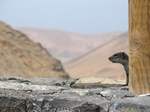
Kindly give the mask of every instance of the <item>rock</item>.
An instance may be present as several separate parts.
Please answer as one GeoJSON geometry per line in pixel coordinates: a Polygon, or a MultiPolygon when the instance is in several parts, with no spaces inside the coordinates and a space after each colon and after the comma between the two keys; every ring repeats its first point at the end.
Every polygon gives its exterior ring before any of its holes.
{"type": "Polygon", "coordinates": [[[0,112],[27,112],[26,107],[26,103],[24,99],[20,99],[14,98],[10,97],[12,98],[6,97],[0,97],[0,112]]]}
{"type": "Polygon", "coordinates": [[[116,86],[120,86],[126,83],[124,82],[126,81],[119,81],[111,79],[105,78],[101,78],[89,77],[87,78],[81,78],[77,81],[76,82],[76,83],[71,86],[74,88],[80,88],[78,87],[83,88],[92,88],[105,87],[116,86]]]}
{"type": "Polygon", "coordinates": [[[22,99],[30,98],[35,97],[37,93],[35,92],[37,91],[27,90],[17,90],[17,88],[15,89],[4,88],[0,88],[0,96],[12,98],[11,97],[22,99]]]}
{"type": "MultiPolygon", "coordinates": [[[[0,95],[2,99],[1,101],[0,99],[0,107],[4,107],[4,109],[10,105],[10,107],[16,106],[17,107],[11,109],[12,111],[17,112],[15,109],[20,109],[18,104],[20,104],[22,108],[23,109],[18,111],[23,112],[25,111],[30,112],[34,111],[43,112],[74,112],[108,112],[109,109],[119,109],[117,108],[119,107],[115,108],[113,105],[121,99],[130,98],[135,98],[138,96],[137,95],[128,91],[126,86],[111,86],[103,87],[101,83],[100,86],[94,87],[95,83],[90,83],[90,88],[84,88],[84,89],[80,87],[72,88],[72,84],[73,85],[77,82],[83,79],[75,79],[71,78],[68,80],[58,79],[36,78],[26,79],[19,77],[12,77],[14,76],[9,77],[3,76],[4,77],[0,77],[0,95]],[[5,108],[3,102],[3,101],[7,102],[5,108]]],[[[115,112],[117,111],[112,110],[115,112]]]]}
{"type": "Polygon", "coordinates": [[[150,100],[150,97],[135,97],[131,98],[126,98],[120,99],[114,102],[113,101],[109,109],[109,112],[150,112],[150,102],[149,104],[150,100]]]}
{"type": "Polygon", "coordinates": [[[56,78],[67,79],[70,77],[69,76],[65,71],[60,61],[56,59],[49,54],[46,49],[42,47],[39,43],[36,43],[32,41],[24,34],[19,31],[15,30],[6,24],[0,21],[0,48],[1,46],[0,53],[0,66],[1,64],[0,71],[0,75],[3,76],[10,76],[8,75],[15,76],[20,76],[26,78],[38,77],[47,78],[56,78]]]}
{"type": "Polygon", "coordinates": [[[29,83],[30,83],[30,81],[21,77],[11,76],[1,76],[0,79],[0,81],[13,82],[22,83],[26,83],[24,82],[29,83]]]}
{"type": "Polygon", "coordinates": [[[19,83],[23,83],[37,85],[45,85],[60,86],[68,86],[69,87],[75,83],[78,79],[76,78],[70,78],[67,80],[62,79],[50,78],[35,78],[25,79],[21,77],[11,76],[1,76],[0,79],[0,81],[2,81],[17,83],[15,82],[19,83]]]}
{"type": "Polygon", "coordinates": [[[44,112],[107,112],[102,109],[104,108],[100,108],[98,105],[87,103],[86,103],[79,101],[74,101],[63,99],[55,99],[51,101],[46,100],[38,101],[33,100],[35,101],[28,101],[27,105],[27,109],[29,112],[35,110],[33,111],[44,112]]]}
{"type": "Polygon", "coordinates": [[[28,80],[33,84],[45,85],[49,85],[62,86],[68,86],[69,87],[77,81],[79,79],[74,78],[70,78],[67,80],[60,79],[50,78],[32,78],[28,80]]]}
{"type": "Polygon", "coordinates": [[[99,93],[108,100],[123,99],[121,98],[129,97],[133,97],[137,96],[137,95],[131,92],[122,90],[115,90],[107,89],[109,90],[105,90],[99,93]]]}
{"type": "Polygon", "coordinates": [[[103,108],[99,108],[101,107],[97,105],[91,103],[91,104],[87,102],[85,103],[81,101],[74,101],[63,99],[54,99],[50,101],[48,100],[43,100],[35,99],[37,100],[29,99],[21,99],[4,97],[0,97],[0,111],[3,112],[34,112],[32,111],[39,112],[106,112],[103,108]]]}

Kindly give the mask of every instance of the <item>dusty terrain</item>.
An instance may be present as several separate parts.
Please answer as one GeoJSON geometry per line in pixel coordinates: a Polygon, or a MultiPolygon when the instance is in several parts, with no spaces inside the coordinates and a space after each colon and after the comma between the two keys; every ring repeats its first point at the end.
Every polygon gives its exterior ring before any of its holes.
{"type": "Polygon", "coordinates": [[[19,31],[15,30],[8,25],[0,21],[0,66],[1,64],[0,71],[0,76],[8,76],[6,75],[13,76],[18,76],[27,78],[36,77],[40,77],[53,78],[51,77],[60,78],[65,78],[65,79],[69,77],[67,73],[65,71],[60,61],[54,58],[47,52],[45,48],[44,48],[39,44],[32,41],[24,34],[19,31]]]}
{"type": "Polygon", "coordinates": [[[123,65],[111,63],[108,59],[108,57],[117,52],[123,51],[127,53],[128,55],[128,34],[126,33],[122,33],[121,35],[98,47],[90,52],[87,53],[82,56],[75,59],[65,64],[65,68],[72,78],[73,77],[92,77],[90,76],[99,77],[104,77],[116,79],[125,79],[125,72],[122,66],[123,65]]]}
{"type": "Polygon", "coordinates": [[[58,58],[62,61],[66,71],[68,72],[71,77],[104,77],[116,79],[125,79],[125,72],[123,68],[120,64],[115,64],[110,62],[108,59],[109,56],[117,52],[123,51],[127,53],[128,54],[128,37],[127,33],[121,32],[114,32],[101,34],[93,35],[86,35],[63,31],[57,30],[48,29],[26,28],[19,28],[20,31],[22,31],[27,34],[30,38],[36,42],[40,42],[48,51],[52,53],[52,55],[58,58]]]}
{"type": "Polygon", "coordinates": [[[47,29],[29,28],[17,28],[18,30],[23,32],[29,36],[29,38],[36,42],[40,42],[44,48],[45,47],[52,55],[52,56],[57,57],[55,58],[62,60],[60,61],[64,63],[66,62],[73,59],[78,57],[89,51],[90,51],[97,47],[121,34],[123,32],[109,32],[101,34],[89,35],[81,34],[70,32],[58,30],[51,29],[47,29]]]}

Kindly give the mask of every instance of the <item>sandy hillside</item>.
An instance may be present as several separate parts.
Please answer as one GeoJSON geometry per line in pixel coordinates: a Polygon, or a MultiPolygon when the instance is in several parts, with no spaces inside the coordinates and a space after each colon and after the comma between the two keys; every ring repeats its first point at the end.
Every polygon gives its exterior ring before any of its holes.
{"type": "Polygon", "coordinates": [[[65,62],[73,59],[78,57],[79,56],[83,55],[83,54],[92,50],[102,44],[121,34],[123,32],[111,32],[100,34],[91,35],[79,34],[71,32],[64,31],[51,29],[47,29],[29,28],[17,28],[17,30],[19,30],[23,32],[29,36],[29,38],[36,42],[38,42],[42,44],[48,51],[49,52],[55,57],[60,60],[62,61],[60,62],[65,62]]]}
{"type": "Polygon", "coordinates": [[[65,68],[68,73],[69,73],[71,77],[106,77],[116,79],[124,79],[125,77],[125,72],[123,68],[120,64],[115,64],[110,62],[108,59],[109,56],[117,52],[123,51],[127,53],[128,54],[128,37],[127,33],[122,33],[121,35],[106,43],[105,44],[98,47],[90,52],[87,53],[82,56],[71,61],[65,64],[65,68]]]}
{"type": "Polygon", "coordinates": [[[65,71],[60,61],[53,57],[47,52],[45,48],[44,48],[39,44],[32,41],[23,33],[14,29],[8,25],[0,21],[0,66],[1,64],[0,71],[0,76],[16,76],[28,78],[35,77],[54,78],[61,78],[66,79],[69,77],[67,73],[65,71]]]}

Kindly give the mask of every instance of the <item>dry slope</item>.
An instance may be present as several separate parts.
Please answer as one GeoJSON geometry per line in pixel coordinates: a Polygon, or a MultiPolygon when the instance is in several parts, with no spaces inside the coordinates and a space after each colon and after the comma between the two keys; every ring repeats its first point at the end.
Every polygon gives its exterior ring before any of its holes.
{"type": "Polygon", "coordinates": [[[39,44],[33,42],[24,34],[20,32],[15,30],[9,26],[2,22],[0,22],[0,66],[1,64],[0,71],[0,75],[3,76],[9,75],[14,76],[19,76],[27,78],[34,77],[50,77],[61,78],[65,78],[65,79],[69,77],[67,73],[64,71],[63,66],[62,66],[60,61],[54,58],[39,44]]]}
{"type": "Polygon", "coordinates": [[[122,33],[121,35],[117,37],[103,45],[100,46],[94,50],[76,59],[65,64],[65,68],[72,78],[73,77],[92,77],[90,76],[97,77],[106,77],[116,79],[121,79],[125,78],[125,73],[123,68],[120,64],[116,64],[109,62],[108,57],[113,54],[117,52],[123,51],[128,53],[128,37],[127,33],[122,33]]]}
{"type": "Polygon", "coordinates": [[[51,29],[47,29],[31,28],[16,28],[19,30],[23,32],[29,36],[32,40],[36,42],[40,42],[53,56],[59,59],[63,62],[65,62],[69,60],[71,60],[89,51],[106,42],[118,35],[122,33],[120,32],[112,32],[100,34],[91,35],[79,34],[71,32],[64,31],[51,29]]]}

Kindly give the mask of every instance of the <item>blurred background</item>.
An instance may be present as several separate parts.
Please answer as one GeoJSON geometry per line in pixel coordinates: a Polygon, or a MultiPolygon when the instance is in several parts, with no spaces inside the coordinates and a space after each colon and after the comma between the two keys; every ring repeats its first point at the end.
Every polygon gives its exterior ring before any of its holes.
{"type": "MultiPolygon", "coordinates": [[[[46,49],[46,50],[52,57],[61,62],[63,73],[57,75],[67,74],[71,77],[107,77],[115,79],[125,79],[125,73],[122,66],[117,64],[113,64],[108,61],[108,57],[113,54],[117,52],[123,51],[128,53],[128,1],[126,0],[122,1],[118,0],[109,1],[111,0],[93,0],[95,1],[87,0],[24,0],[1,0],[0,3],[1,38],[4,37],[8,37],[8,39],[16,37],[19,34],[14,31],[19,31],[24,33],[26,37],[34,42],[42,45],[42,49],[46,49]],[[7,25],[11,26],[13,29],[10,30],[7,25]],[[13,34],[10,37],[10,32],[13,34]]],[[[10,73],[15,69],[18,71],[13,75],[23,74],[21,76],[26,77],[24,76],[30,77],[34,74],[35,66],[42,62],[41,56],[39,59],[34,58],[30,61],[36,60],[32,66],[27,64],[22,63],[22,67],[26,66],[29,68],[25,71],[19,71],[17,67],[13,68],[13,62],[11,62],[13,69],[10,73]],[[27,71],[32,68],[30,75],[27,71]]],[[[57,69],[59,72],[59,67],[56,67],[57,63],[52,63],[52,70],[57,69]]],[[[8,67],[8,66],[6,66],[1,75],[10,74],[6,72],[8,67]]],[[[39,77],[47,77],[46,72],[40,72],[43,74],[39,74],[39,77]]],[[[19,44],[23,50],[27,50],[26,47],[19,43],[16,43],[16,47],[19,44]]],[[[35,49],[31,50],[35,46],[32,46],[29,48],[34,55],[35,49]]],[[[37,68],[44,68],[45,66],[40,64],[37,68]]],[[[40,54],[44,55],[40,51],[36,51],[40,54]]],[[[3,49],[5,44],[2,44],[3,49]]],[[[22,60],[19,59],[20,64],[22,60]]],[[[42,63],[48,62],[51,60],[46,60],[48,61],[42,63]]],[[[20,36],[16,39],[20,39],[20,36]]],[[[28,46],[31,44],[25,44],[28,46]]],[[[32,55],[27,53],[26,55],[32,55]]],[[[31,59],[29,56],[27,59],[31,59]]],[[[7,62],[1,62],[6,64],[7,62]]],[[[55,77],[55,74],[52,75],[55,77]]]]}

